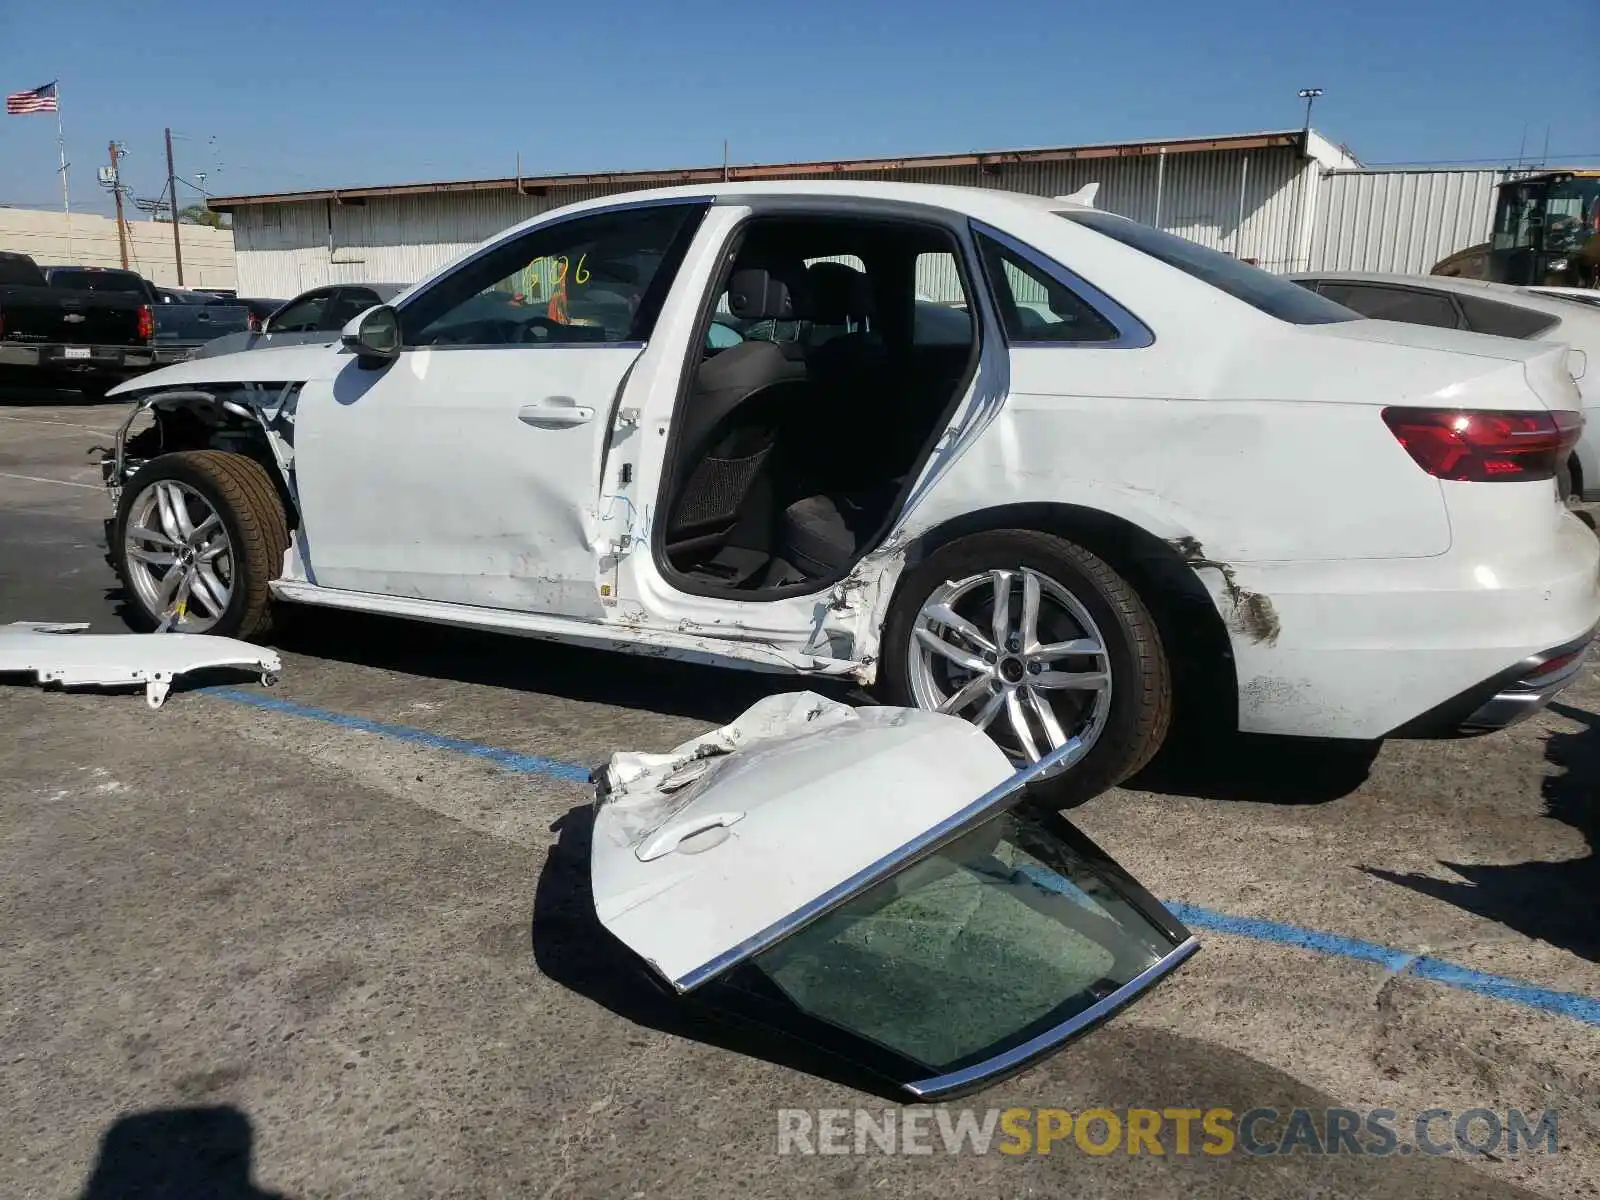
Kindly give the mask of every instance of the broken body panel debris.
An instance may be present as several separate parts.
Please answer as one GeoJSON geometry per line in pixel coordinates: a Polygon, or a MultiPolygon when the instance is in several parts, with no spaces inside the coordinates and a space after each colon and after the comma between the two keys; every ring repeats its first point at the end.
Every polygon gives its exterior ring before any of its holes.
{"type": "Polygon", "coordinates": [[[39,683],[67,687],[117,687],[142,685],[150,708],[160,709],[176,676],[207,669],[232,668],[258,672],[264,685],[272,685],[283,667],[277,652],[234,639],[201,634],[84,634],[87,623],[19,622],[0,627],[0,674],[32,674],[39,683]]]}

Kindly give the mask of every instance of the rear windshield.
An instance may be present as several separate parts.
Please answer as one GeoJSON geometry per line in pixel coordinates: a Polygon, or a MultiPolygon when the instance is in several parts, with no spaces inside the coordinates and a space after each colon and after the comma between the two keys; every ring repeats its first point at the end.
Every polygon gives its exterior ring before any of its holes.
{"type": "Polygon", "coordinates": [[[1109,213],[1086,211],[1058,211],[1059,216],[1089,228],[1194,277],[1278,319],[1297,324],[1318,324],[1357,320],[1359,315],[1291,282],[1227,255],[1182,238],[1109,213]]]}
{"type": "Polygon", "coordinates": [[[49,281],[51,286],[97,292],[135,293],[142,294],[143,290],[139,276],[113,271],[91,271],[67,269],[51,271],[49,281]]]}

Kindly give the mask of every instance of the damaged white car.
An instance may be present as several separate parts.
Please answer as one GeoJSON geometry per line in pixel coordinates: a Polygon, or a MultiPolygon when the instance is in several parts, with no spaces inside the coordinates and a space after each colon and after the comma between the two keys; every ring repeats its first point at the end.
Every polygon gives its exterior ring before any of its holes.
{"type": "Polygon", "coordinates": [[[614,196],[553,211],[509,231],[347,325],[341,344],[263,349],[172,366],[117,389],[137,403],[104,469],[118,502],[108,541],[133,605],[149,624],[253,637],[267,630],[273,599],[376,612],[610,648],[873,683],[890,703],[966,716],[1021,762],[1065,746],[1059,786],[1084,794],[1123,779],[1151,757],[1173,723],[1206,718],[1252,732],[1358,738],[1495,728],[1533,709],[1572,678],[1600,614],[1600,542],[1559,504],[1553,479],[1582,425],[1565,347],[1370,321],[1278,277],[1082,203],[974,189],[853,182],[734,184],[614,196]]]}

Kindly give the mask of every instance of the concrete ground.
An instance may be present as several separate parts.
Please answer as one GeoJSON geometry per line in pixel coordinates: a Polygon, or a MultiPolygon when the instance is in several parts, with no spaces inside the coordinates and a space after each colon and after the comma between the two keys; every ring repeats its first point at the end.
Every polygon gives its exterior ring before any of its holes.
{"type": "MultiPolygon", "coordinates": [[[[619,749],[662,749],[729,717],[783,681],[370,620],[310,614],[287,630],[282,684],[178,692],[157,712],[136,695],[0,689],[0,1195],[128,1197],[171,1177],[191,1196],[803,1196],[860,1190],[883,1196],[1577,1196],[1600,1195],[1600,678],[1586,677],[1550,712],[1510,732],[1468,742],[1386,745],[1377,753],[1254,740],[1093,800],[1071,817],[1162,899],[1182,903],[1204,949],[1160,989],[1066,1051],[951,1109],[1009,1108],[1393,1108],[1402,1143],[1427,1108],[1556,1111],[1557,1153],[1265,1157],[1188,1153],[1087,1155],[1069,1139],[1044,1154],[779,1155],[779,1109],[893,1108],[803,1052],[690,1019],[641,990],[626,958],[595,925],[587,893],[583,786],[571,771],[619,749]],[[539,758],[472,754],[473,744],[539,758]],[[1422,957],[1386,959],[1371,943],[1422,957]]],[[[120,630],[98,525],[106,509],[90,447],[104,443],[122,408],[13,394],[0,409],[0,619],[81,619],[120,630]]]]}

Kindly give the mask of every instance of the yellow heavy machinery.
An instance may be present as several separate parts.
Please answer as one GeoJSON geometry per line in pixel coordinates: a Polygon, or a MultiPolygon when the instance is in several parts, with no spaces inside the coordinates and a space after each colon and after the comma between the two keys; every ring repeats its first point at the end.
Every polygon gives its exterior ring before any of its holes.
{"type": "Polygon", "coordinates": [[[1521,285],[1600,287],[1600,170],[1560,170],[1527,175],[1499,184],[1490,241],[1460,250],[1435,265],[1431,274],[1521,285]]]}

